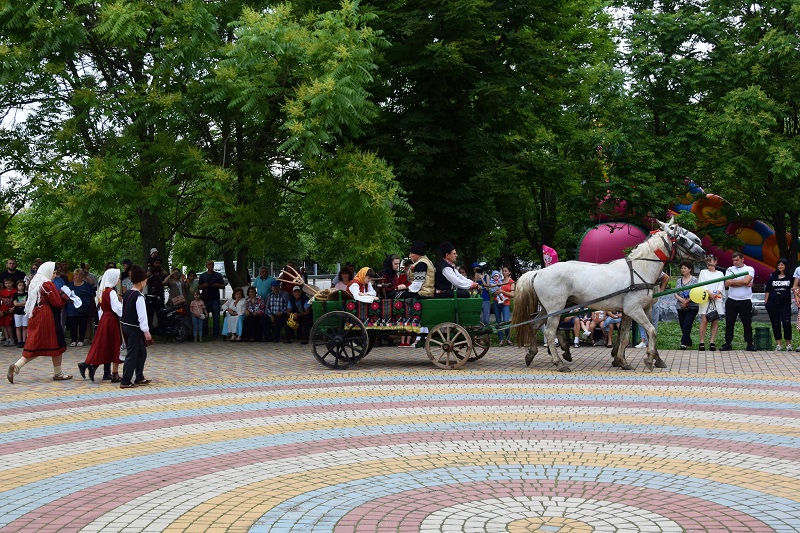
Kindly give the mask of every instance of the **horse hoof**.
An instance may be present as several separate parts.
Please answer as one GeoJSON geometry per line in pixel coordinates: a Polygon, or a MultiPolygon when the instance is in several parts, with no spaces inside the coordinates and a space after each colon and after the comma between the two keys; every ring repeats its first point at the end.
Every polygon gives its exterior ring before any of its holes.
{"type": "Polygon", "coordinates": [[[652,372],[653,370],[653,363],[648,361],[646,361],[645,364],[646,368],[652,372]]]}
{"type": "Polygon", "coordinates": [[[572,362],[573,360],[572,356],[568,353],[564,353],[563,356],[564,359],[569,362],[572,362]]]}
{"type": "Polygon", "coordinates": [[[660,358],[655,360],[655,367],[660,368],[667,368],[667,366],[665,362],[661,359],[660,358]]]}
{"type": "Polygon", "coordinates": [[[525,358],[526,366],[530,366],[536,354],[528,353],[525,358]]]}
{"type": "Polygon", "coordinates": [[[567,366],[561,366],[559,369],[560,372],[571,372],[571,369],[567,366]]]}
{"type": "Polygon", "coordinates": [[[623,370],[633,370],[634,368],[629,364],[624,364],[626,365],[622,365],[621,368],[623,370]]]}
{"type": "Polygon", "coordinates": [[[621,364],[615,359],[613,359],[611,364],[613,365],[611,366],[617,368],[621,366],[621,364]]]}

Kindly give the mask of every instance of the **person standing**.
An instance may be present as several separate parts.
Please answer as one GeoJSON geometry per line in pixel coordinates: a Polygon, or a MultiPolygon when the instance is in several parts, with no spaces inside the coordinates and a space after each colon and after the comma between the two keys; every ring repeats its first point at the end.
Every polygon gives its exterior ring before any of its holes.
{"type": "MultiPolygon", "coordinates": [[[[718,282],[703,286],[710,296],[709,301],[704,302],[699,305],[699,314],[701,318],[699,329],[699,333],[700,341],[698,351],[705,351],[705,336],[708,324],[708,320],[707,316],[710,309],[711,309],[724,312],[722,308],[722,299],[724,295],[724,281],[716,281],[718,282]]],[[[709,253],[706,257],[706,262],[707,268],[701,271],[697,282],[709,281],[723,277],[723,273],[716,269],[718,261],[715,255],[709,253]]],[[[715,351],[716,347],[715,342],[718,330],[719,323],[719,319],[711,321],[711,334],[709,347],[709,351],[715,351]]]]}
{"type": "Polygon", "coordinates": [[[28,321],[24,309],[27,298],[27,286],[24,280],[17,281],[17,292],[14,298],[14,319],[18,342],[16,346],[20,348],[24,347],[24,344],[27,337],[27,327],[28,321]]]}
{"type": "Polygon", "coordinates": [[[94,381],[95,372],[100,365],[110,365],[109,369],[103,372],[111,374],[111,383],[117,383],[121,381],[119,373],[121,336],[120,325],[120,318],[122,314],[122,307],[121,298],[115,290],[120,277],[120,269],[111,268],[106,270],[99,284],[98,293],[99,313],[100,317],[95,337],[84,362],[78,364],[79,371],[84,380],[87,369],[90,381],[94,381]]]}
{"type": "Polygon", "coordinates": [[[151,328],[153,326],[153,322],[158,311],[163,308],[165,303],[164,282],[168,275],[166,271],[162,268],[161,260],[157,257],[152,260],[152,265],[148,270],[147,285],[147,293],[150,297],[145,299],[148,320],[151,328]]]}
{"type": "MultiPolygon", "coordinates": [[[[502,277],[500,287],[494,295],[495,301],[495,316],[498,324],[510,321],[510,310],[511,300],[514,296],[515,292],[515,282],[511,277],[510,269],[504,265],[501,270],[502,277]]],[[[498,335],[500,346],[509,345],[513,345],[510,336],[510,330],[503,331],[499,330],[498,335]]]]}
{"type": "MultiPolygon", "coordinates": [[[[695,319],[699,311],[698,304],[690,300],[690,290],[684,290],[676,293],[676,299],[678,303],[677,313],[682,334],[680,345],[681,351],[692,346],[691,333],[695,319]]],[[[680,269],[681,275],[676,282],[676,289],[697,283],[697,278],[692,274],[693,268],[693,263],[688,260],[683,260],[680,269]]]]}
{"type": "Polygon", "coordinates": [[[754,268],[744,265],[744,255],[737,251],[732,254],[733,266],[727,270],[726,275],[731,275],[745,273],[743,276],[725,281],[725,285],[728,289],[728,295],[725,305],[726,324],[725,333],[725,343],[719,350],[728,351],[732,350],[731,344],[733,340],[734,329],[737,316],[741,318],[743,326],[747,351],[756,351],[753,341],[752,328],[752,285],[755,273],[754,268]]]}
{"type": "Polygon", "coordinates": [[[153,343],[149,328],[144,300],[141,292],[147,284],[147,274],[141,266],[133,265],[130,270],[130,279],[134,287],[123,296],[123,308],[121,321],[123,333],[127,348],[127,353],[120,385],[120,389],[127,389],[150,384],[151,380],[145,378],[143,372],[147,355],[146,346],[153,343]]]}
{"type": "Polygon", "coordinates": [[[32,278],[28,291],[28,298],[26,302],[25,311],[28,318],[28,337],[24,346],[22,356],[17,362],[8,367],[7,378],[10,383],[14,383],[15,377],[26,364],[36,357],[50,357],[53,365],[53,380],[59,381],[72,379],[71,375],[63,373],[61,367],[62,359],[66,346],[63,330],[60,323],[60,311],[66,304],[67,296],[57,289],[52,281],[55,275],[55,262],[45,262],[39,268],[36,275],[32,278]]]}
{"type": "Polygon", "coordinates": [[[67,304],[67,320],[70,330],[70,334],[71,340],[70,347],[83,346],[86,336],[89,320],[89,316],[94,305],[93,301],[96,292],[94,287],[84,280],[84,269],[78,268],[73,273],[73,281],[68,285],[70,290],[81,299],[81,304],[78,308],[71,300],[67,304]]]}
{"type": "Polygon", "coordinates": [[[201,296],[199,291],[194,293],[194,297],[190,303],[190,311],[193,328],[194,342],[202,342],[203,327],[203,323],[206,318],[206,314],[207,312],[204,303],[200,297],[201,296]]]}
{"type": "Polygon", "coordinates": [[[770,277],[765,287],[765,306],[771,322],[774,338],[776,342],[776,351],[782,351],[781,332],[783,326],[783,337],[786,341],[786,351],[792,351],[791,307],[792,292],[791,288],[792,280],[789,276],[788,269],[788,261],[784,258],[780,258],[777,262],[775,271],[771,273],[770,277]]]}
{"type": "Polygon", "coordinates": [[[198,287],[201,291],[201,297],[204,302],[208,314],[203,326],[203,336],[207,338],[209,330],[208,322],[213,316],[213,338],[219,338],[221,329],[220,308],[220,290],[225,288],[225,284],[222,275],[214,270],[214,261],[209,259],[206,263],[207,270],[199,276],[199,282],[198,287]]]}

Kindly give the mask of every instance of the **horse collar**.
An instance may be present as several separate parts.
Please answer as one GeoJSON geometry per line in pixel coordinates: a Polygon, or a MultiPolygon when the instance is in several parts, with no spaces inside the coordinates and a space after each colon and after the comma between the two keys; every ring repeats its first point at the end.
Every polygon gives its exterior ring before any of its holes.
{"type": "Polygon", "coordinates": [[[670,236],[669,242],[662,236],[661,238],[665,245],[669,247],[670,251],[670,255],[668,257],[661,249],[656,249],[654,253],[662,262],[666,263],[674,259],[676,251],[676,242],[674,237],[670,236]]]}

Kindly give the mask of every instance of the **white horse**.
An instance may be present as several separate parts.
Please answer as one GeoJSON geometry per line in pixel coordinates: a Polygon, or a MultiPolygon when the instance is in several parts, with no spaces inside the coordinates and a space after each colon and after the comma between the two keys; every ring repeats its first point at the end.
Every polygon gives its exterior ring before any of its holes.
{"type": "Polygon", "coordinates": [[[649,320],[653,299],[653,291],[664,265],[669,261],[677,258],[702,259],[704,251],[696,235],[674,223],[674,218],[666,223],[658,221],[662,228],[640,244],[625,258],[602,264],[574,261],[560,262],[543,269],[523,274],[517,282],[512,320],[512,325],[523,324],[517,328],[516,337],[519,346],[530,345],[525,364],[530,365],[537,352],[536,331],[546,318],[547,323],[545,335],[553,363],[562,371],[571,371],[559,356],[555,341],[561,314],[580,307],[621,311],[629,328],[622,327],[613,351],[614,365],[627,370],[633,369],[625,359],[624,348],[630,329],[630,321],[634,320],[645,328],[649,340],[645,364],[651,371],[655,360],[658,367],[666,367],[658,356],[656,345],[656,331],[649,320]],[[542,319],[530,321],[537,316],[542,319]]]}

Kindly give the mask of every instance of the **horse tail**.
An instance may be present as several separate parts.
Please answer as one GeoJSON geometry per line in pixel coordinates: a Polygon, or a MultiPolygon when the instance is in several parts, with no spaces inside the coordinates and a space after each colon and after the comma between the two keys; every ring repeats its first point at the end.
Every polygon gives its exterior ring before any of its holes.
{"type": "MultiPolygon", "coordinates": [[[[516,283],[514,303],[512,318],[512,325],[519,324],[530,320],[539,310],[539,300],[534,287],[534,279],[537,271],[531,271],[523,274],[516,283]]],[[[525,346],[532,345],[535,338],[536,331],[530,323],[516,328],[515,336],[518,346],[525,346]]]]}

